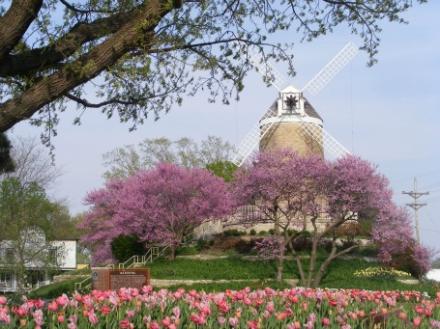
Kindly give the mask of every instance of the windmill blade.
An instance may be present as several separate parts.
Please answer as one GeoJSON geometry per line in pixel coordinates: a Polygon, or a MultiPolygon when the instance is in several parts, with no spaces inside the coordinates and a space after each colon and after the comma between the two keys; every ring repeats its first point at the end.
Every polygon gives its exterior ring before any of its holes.
{"type": "Polygon", "coordinates": [[[324,129],[314,124],[307,123],[302,121],[301,125],[303,132],[312,138],[317,142],[323,145],[324,153],[324,157],[329,160],[334,160],[351,154],[349,150],[346,148],[339,142],[329,133],[324,129]]]}
{"type": "Polygon", "coordinates": [[[287,85],[285,76],[281,73],[268,61],[263,61],[260,54],[254,51],[249,50],[251,64],[255,67],[260,74],[265,78],[269,77],[270,84],[274,86],[279,92],[287,85]]]}
{"type": "Polygon", "coordinates": [[[257,150],[259,145],[260,139],[262,139],[274,124],[274,122],[268,123],[261,127],[260,122],[268,118],[273,116],[273,109],[271,108],[266,112],[255,126],[251,129],[238,146],[238,150],[233,159],[232,158],[232,162],[238,166],[242,166],[251,155],[257,150]]]}
{"type": "Polygon", "coordinates": [[[318,94],[356,55],[358,52],[358,47],[350,41],[349,43],[345,45],[337,55],[314,76],[304,87],[302,91],[307,93],[313,96],[318,94]]]}

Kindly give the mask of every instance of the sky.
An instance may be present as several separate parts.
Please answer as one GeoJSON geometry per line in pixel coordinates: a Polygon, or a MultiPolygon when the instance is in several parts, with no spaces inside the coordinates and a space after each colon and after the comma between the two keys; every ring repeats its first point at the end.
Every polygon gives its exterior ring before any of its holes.
{"type": "MultiPolygon", "coordinates": [[[[324,120],[324,128],[353,153],[377,165],[379,170],[388,177],[395,193],[395,201],[402,206],[411,201],[409,197],[400,193],[412,188],[413,178],[417,177],[420,189],[431,193],[421,200],[428,205],[420,210],[421,233],[422,243],[440,251],[440,180],[440,64],[440,1],[432,0],[429,4],[415,6],[403,16],[409,21],[408,25],[384,23],[378,57],[379,62],[371,68],[367,67],[367,56],[362,51],[319,95],[308,98],[324,120]]],[[[191,98],[187,97],[181,107],[175,107],[158,121],[148,121],[133,132],[129,132],[129,125],[121,124],[116,118],[108,120],[99,111],[91,109],[82,116],[82,126],[72,125],[76,112],[74,104],[62,115],[58,129],[58,136],[54,138],[56,164],[63,173],[49,193],[56,200],[63,200],[73,214],[86,210],[83,200],[87,193],[102,186],[104,169],[102,155],[116,147],[138,143],[144,139],[164,136],[173,139],[188,137],[198,141],[210,135],[219,136],[237,145],[277,97],[277,90],[272,87],[266,87],[257,73],[251,73],[245,81],[245,89],[238,102],[234,102],[229,106],[208,103],[206,95],[201,94],[191,98]]],[[[300,89],[310,79],[349,41],[360,44],[360,40],[341,27],[331,34],[309,43],[295,42],[294,51],[297,76],[290,82],[300,89]]],[[[13,128],[12,135],[39,138],[41,130],[24,122],[13,128]]],[[[296,41],[300,39],[293,31],[279,36],[284,41],[296,41]]],[[[277,69],[282,72],[286,67],[277,63],[277,69]]]]}

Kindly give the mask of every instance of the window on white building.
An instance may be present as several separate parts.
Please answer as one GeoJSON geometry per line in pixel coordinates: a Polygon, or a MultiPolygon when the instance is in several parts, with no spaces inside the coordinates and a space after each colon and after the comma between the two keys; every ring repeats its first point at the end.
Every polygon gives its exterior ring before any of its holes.
{"type": "Polygon", "coordinates": [[[3,288],[4,288],[12,286],[12,273],[8,272],[0,272],[0,291],[2,287],[3,288]]]}

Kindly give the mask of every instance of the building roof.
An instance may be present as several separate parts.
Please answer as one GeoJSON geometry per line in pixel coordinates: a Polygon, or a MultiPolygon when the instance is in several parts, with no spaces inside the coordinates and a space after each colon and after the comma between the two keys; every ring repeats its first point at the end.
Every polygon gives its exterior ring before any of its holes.
{"type": "MultiPolygon", "coordinates": [[[[321,116],[319,114],[306,98],[304,97],[305,102],[304,103],[304,107],[305,113],[309,116],[313,118],[316,118],[322,121],[323,123],[323,120],[321,116]]],[[[269,114],[272,116],[276,116],[277,114],[277,99],[270,107],[267,113],[268,114],[269,114]]]]}
{"type": "Polygon", "coordinates": [[[305,100],[304,109],[307,115],[311,117],[319,119],[322,121],[324,120],[322,118],[315,109],[309,102],[305,97],[305,100]]]}

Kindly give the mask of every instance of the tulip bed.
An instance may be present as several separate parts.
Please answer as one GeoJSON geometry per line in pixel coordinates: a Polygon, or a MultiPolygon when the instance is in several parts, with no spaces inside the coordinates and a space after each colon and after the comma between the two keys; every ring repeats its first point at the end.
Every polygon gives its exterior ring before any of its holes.
{"type": "Polygon", "coordinates": [[[25,299],[21,305],[10,305],[6,297],[0,295],[0,328],[138,328],[161,329],[194,328],[268,328],[344,328],[440,328],[440,291],[434,299],[425,296],[419,292],[309,289],[299,288],[280,290],[275,290],[268,288],[261,290],[252,290],[248,288],[238,291],[227,290],[220,293],[209,293],[180,289],[176,291],[160,290],[155,292],[149,285],[141,290],[133,289],[122,289],[118,291],[93,291],[89,294],[75,294],[70,297],[63,295],[51,301],[25,299]]]}

